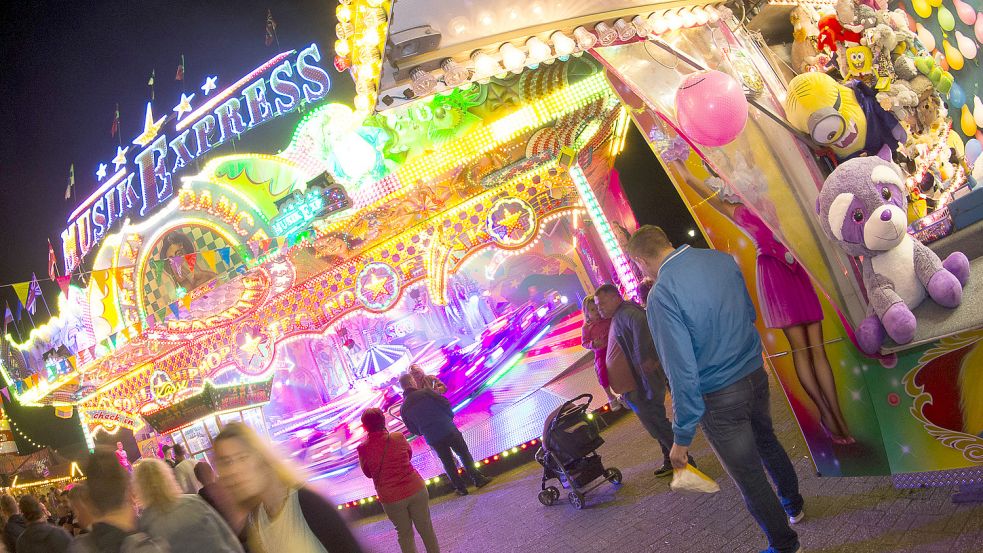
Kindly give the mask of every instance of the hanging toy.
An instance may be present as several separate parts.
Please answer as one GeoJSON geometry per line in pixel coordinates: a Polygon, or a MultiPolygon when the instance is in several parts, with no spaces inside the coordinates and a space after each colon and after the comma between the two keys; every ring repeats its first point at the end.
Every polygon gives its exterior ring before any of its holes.
{"type": "Polygon", "coordinates": [[[977,17],[976,13],[972,6],[960,0],[953,0],[953,4],[960,20],[966,25],[972,25],[975,21],[977,17]]]}
{"type": "Polygon", "coordinates": [[[962,69],[964,65],[964,59],[962,53],[956,48],[951,45],[947,40],[943,40],[942,43],[946,61],[951,70],[958,71],[962,69]]]}
{"type": "Polygon", "coordinates": [[[955,28],[955,21],[952,13],[944,6],[940,6],[937,15],[937,19],[943,31],[950,32],[955,28]]]}
{"type": "Polygon", "coordinates": [[[976,57],[978,50],[976,43],[970,38],[964,35],[957,30],[955,34],[957,47],[964,57],[966,59],[972,60],[976,57]]]}
{"type": "Polygon", "coordinates": [[[936,49],[936,42],[934,36],[922,24],[918,23],[916,25],[916,34],[919,41],[928,52],[931,52],[936,49]]]}
{"type": "Polygon", "coordinates": [[[962,107],[960,122],[962,132],[966,136],[973,136],[976,134],[977,128],[976,122],[967,104],[962,107]]]}
{"type": "Polygon", "coordinates": [[[929,4],[927,0],[912,0],[912,5],[915,12],[918,16],[924,19],[929,17],[932,12],[932,8],[929,4]]]}

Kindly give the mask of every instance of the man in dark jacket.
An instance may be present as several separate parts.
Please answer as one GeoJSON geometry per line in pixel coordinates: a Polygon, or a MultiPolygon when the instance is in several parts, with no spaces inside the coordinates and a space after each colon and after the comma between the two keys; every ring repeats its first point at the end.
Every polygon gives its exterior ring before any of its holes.
{"type": "Polygon", "coordinates": [[[40,502],[34,497],[30,495],[21,496],[19,503],[20,509],[28,524],[26,528],[17,540],[15,549],[19,553],[66,553],[73,538],[62,528],[48,523],[40,502]]]}
{"type": "Polygon", "coordinates": [[[19,511],[17,502],[12,496],[4,494],[0,499],[0,510],[7,521],[3,529],[3,537],[8,553],[15,553],[17,540],[24,531],[27,525],[27,521],[19,511]]]}
{"type": "Polygon", "coordinates": [[[492,480],[486,477],[475,467],[473,458],[461,433],[454,423],[454,414],[447,398],[431,389],[419,389],[415,378],[410,374],[405,374],[400,377],[399,381],[404,393],[404,400],[401,409],[401,418],[409,431],[424,438],[440,459],[458,495],[463,496],[468,494],[467,485],[458,473],[454,453],[458,456],[465,470],[478,489],[486,485],[492,480]]]}

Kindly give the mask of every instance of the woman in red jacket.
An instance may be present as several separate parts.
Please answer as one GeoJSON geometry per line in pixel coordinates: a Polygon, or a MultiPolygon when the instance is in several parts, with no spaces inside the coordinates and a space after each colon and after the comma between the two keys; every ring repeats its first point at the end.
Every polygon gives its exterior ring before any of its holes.
{"type": "Polygon", "coordinates": [[[411,463],[412,450],[404,435],[398,432],[387,432],[384,412],[377,408],[369,408],[362,413],[361,421],[367,435],[363,443],[357,447],[360,466],[364,474],[373,480],[381,505],[397,531],[399,545],[402,553],[416,553],[414,531],[414,525],[424,543],[427,553],[439,553],[439,548],[430,517],[428,491],[422,478],[411,463]]]}

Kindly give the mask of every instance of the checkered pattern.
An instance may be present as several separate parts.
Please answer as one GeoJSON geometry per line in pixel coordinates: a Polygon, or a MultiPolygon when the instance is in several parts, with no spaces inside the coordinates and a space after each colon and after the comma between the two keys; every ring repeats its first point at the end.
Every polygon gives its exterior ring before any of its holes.
{"type": "MultiPolygon", "coordinates": [[[[152,264],[148,263],[144,270],[144,281],[143,285],[144,307],[148,313],[155,313],[167,308],[168,304],[176,300],[170,293],[164,281],[171,281],[162,271],[160,280],[157,279],[152,264]]],[[[183,232],[189,237],[193,244],[196,252],[219,249],[230,246],[225,239],[213,231],[205,227],[196,225],[182,227],[170,232],[183,232]]],[[[149,259],[154,260],[161,259],[163,237],[153,245],[149,259]]],[[[216,260],[216,272],[221,273],[228,269],[219,256],[216,260]]],[[[198,263],[204,263],[200,257],[198,263]]]]}

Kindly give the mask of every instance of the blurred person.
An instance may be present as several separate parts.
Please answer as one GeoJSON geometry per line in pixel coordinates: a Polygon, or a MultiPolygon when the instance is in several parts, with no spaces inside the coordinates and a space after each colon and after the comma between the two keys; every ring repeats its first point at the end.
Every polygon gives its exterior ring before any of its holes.
{"type": "Polygon", "coordinates": [[[791,526],[803,518],[803,499],[799,492],[797,475],[789,457],[775,435],[771,420],[768,377],[763,368],[761,339],[755,326],[756,312],[740,269],[733,257],[723,252],[682,246],[674,248],[661,228],[646,225],[630,240],[628,252],[641,269],[656,280],[646,311],[652,332],[672,384],[674,411],[674,442],[670,455],[674,468],[684,468],[697,425],[701,425],[707,439],[721,463],[743,495],[747,508],[764,532],[769,542],[768,552],[790,553],[800,551],[798,536],[791,526]],[[778,489],[777,497],[766,475],[766,470],[778,489]]]}
{"type": "Polygon", "coordinates": [[[234,503],[229,493],[219,481],[211,465],[204,461],[195,464],[195,475],[202,487],[198,492],[199,496],[222,516],[235,533],[239,536],[246,523],[246,513],[234,503]]]}
{"type": "Polygon", "coordinates": [[[166,464],[173,469],[177,464],[174,458],[173,446],[168,444],[162,445],[162,451],[163,459],[166,464]]]}
{"type": "Polygon", "coordinates": [[[404,392],[404,399],[400,410],[402,419],[408,430],[416,435],[422,436],[439,458],[458,496],[468,495],[467,486],[457,469],[454,453],[459,458],[465,471],[478,489],[491,482],[490,478],[485,477],[474,465],[474,461],[467,444],[454,422],[454,414],[448,399],[432,390],[418,388],[413,375],[405,374],[399,378],[399,383],[404,392]]]}
{"type": "Polygon", "coordinates": [[[27,521],[19,511],[18,502],[10,495],[4,494],[0,499],[0,512],[2,512],[5,522],[3,532],[3,541],[8,551],[12,553],[16,552],[16,541],[25,530],[27,525],[27,521]]]}
{"type": "Polygon", "coordinates": [[[62,528],[72,536],[77,535],[76,528],[74,520],[74,516],[69,505],[66,503],[59,503],[55,514],[57,518],[56,525],[61,528],[62,528]]]}
{"type": "Polygon", "coordinates": [[[93,518],[87,497],[88,492],[86,483],[83,483],[74,485],[68,493],[68,500],[73,516],[73,525],[77,529],[73,534],[77,536],[89,532],[92,525],[93,518]]]}
{"type": "Polygon", "coordinates": [[[129,472],[133,469],[128,459],[128,455],[126,451],[123,446],[123,442],[117,442],[116,445],[115,455],[117,456],[118,461],[123,468],[129,472]]]}
{"type": "Polygon", "coordinates": [[[428,553],[439,553],[439,548],[432,524],[429,508],[429,495],[424,480],[412,465],[412,449],[402,432],[387,432],[385,413],[377,408],[368,408],[361,415],[362,425],[367,434],[365,440],[357,448],[360,468],[367,478],[372,479],[384,511],[397,530],[398,542],[402,553],[416,553],[416,547],[413,527],[419,533],[428,553]]]}
{"type": "Polygon", "coordinates": [[[195,461],[185,457],[185,452],[184,447],[180,444],[175,444],[173,449],[175,464],[173,468],[176,480],[184,494],[197,494],[199,487],[194,471],[195,461]]]}
{"type": "Polygon", "coordinates": [[[40,501],[31,495],[25,495],[20,498],[19,503],[20,510],[27,522],[27,526],[17,540],[15,552],[20,553],[66,553],[72,540],[71,536],[61,527],[49,524],[46,518],[40,501]]]}
{"type": "Polygon", "coordinates": [[[417,387],[421,389],[429,389],[441,394],[445,394],[447,390],[447,386],[435,376],[426,374],[419,364],[414,363],[410,365],[408,373],[413,376],[416,381],[417,387]]]}
{"type": "Polygon", "coordinates": [[[620,400],[610,389],[606,362],[609,328],[612,320],[600,317],[594,296],[587,296],[583,301],[582,308],[584,316],[584,324],[582,328],[582,346],[593,352],[596,376],[607,397],[612,410],[616,411],[622,408],[620,400]]]}
{"type": "Polygon", "coordinates": [[[644,311],[637,304],[624,300],[616,287],[611,284],[605,284],[596,289],[595,296],[600,315],[611,319],[608,352],[619,347],[624,354],[622,363],[609,363],[609,367],[618,369],[618,376],[609,375],[610,380],[619,382],[616,392],[621,393],[629,407],[637,416],[648,433],[659,442],[664,458],[662,465],[654,472],[657,477],[671,476],[673,469],[669,456],[672,443],[672,427],[667,417],[665,405],[666,389],[666,379],[649,330],[644,311]]]}
{"type": "Polygon", "coordinates": [[[302,481],[255,431],[243,423],[234,422],[226,425],[213,441],[216,468],[221,481],[238,505],[250,512],[246,530],[249,549],[255,553],[361,553],[362,549],[332,504],[304,485],[302,481]]]}
{"type": "Polygon", "coordinates": [[[243,549],[234,533],[219,514],[197,495],[182,494],[172,470],[162,461],[155,459],[148,459],[137,462],[133,473],[136,495],[142,507],[142,511],[138,520],[138,528],[150,535],[165,540],[173,552],[228,553],[241,553],[243,549]]]}
{"type": "Polygon", "coordinates": [[[118,462],[111,449],[100,447],[89,457],[84,470],[87,480],[82,493],[76,494],[74,499],[85,504],[92,517],[91,531],[78,537],[71,548],[72,553],[168,553],[169,549],[166,544],[138,531],[136,509],[132,499],[129,475],[118,462]]]}

